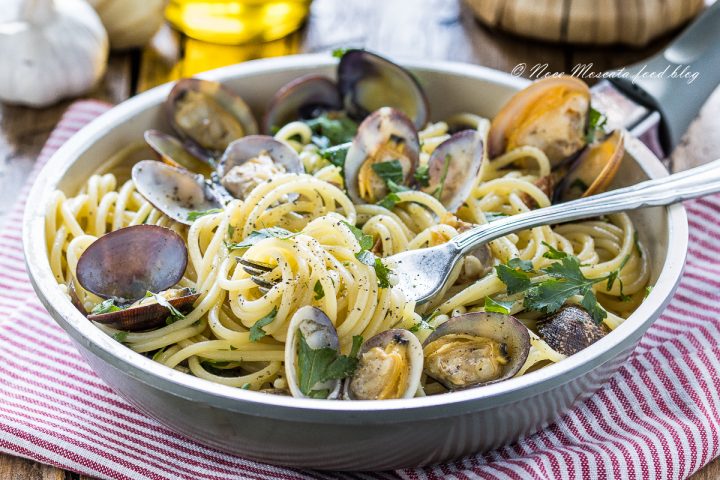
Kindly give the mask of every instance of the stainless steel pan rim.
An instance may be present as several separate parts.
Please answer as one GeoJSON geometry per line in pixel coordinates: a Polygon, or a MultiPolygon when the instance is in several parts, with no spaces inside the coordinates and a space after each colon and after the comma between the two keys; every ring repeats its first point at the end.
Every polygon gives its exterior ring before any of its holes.
{"type": "MultiPolygon", "coordinates": [[[[88,149],[103,132],[132,118],[136,113],[161,102],[170,90],[167,84],[139,95],[105,113],[82,130],[58,150],[41,171],[29,195],[23,222],[23,244],[27,267],[34,288],[42,302],[56,321],[84,348],[138,380],[175,395],[215,407],[251,415],[314,423],[359,424],[411,421],[460,415],[467,412],[481,410],[505,403],[522,392],[535,394],[552,389],[610,360],[639,339],[658,312],[665,308],[678,285],[685,259],[688,241],[687,217],[683,206],[675,205],[667,208],[669,248],[662,270],[654,288],[636,312],[614,331],[579,354],[521,377],[481,388],[434,396],[400,400],[347,402],[300,399],[264,394],[212,383],[168,368],[132,351],[103,333],[74,308],[57,286],[50,268],[45,248],[44,223],[45,208],[58,181],[82,152],[88,149]]],[[[200,75],[204,78],[220,80],[257,73],[330,66],[337,61],[326,55],[299,55],[251,62],[220,69],[200,75]]],[[[412,70],[443,72],[521,88],[527,82],[506,74],[478,66],[448,62],[407,61],[402,63],[412,70]]],[[[664,168],[648,149],[637,140],[631,139],[626,146],[630,155],[643,160],[640,164],[650,178],[666,175],[664,168]]]]}

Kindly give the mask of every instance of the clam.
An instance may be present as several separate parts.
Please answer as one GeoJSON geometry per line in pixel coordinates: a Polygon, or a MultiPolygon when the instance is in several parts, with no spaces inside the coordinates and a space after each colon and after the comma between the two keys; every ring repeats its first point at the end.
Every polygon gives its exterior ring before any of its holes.
{"type": "Polygon", "coordinates": [[[433,152],[428,162],[428,171],[429,181],[427,186],[422,188],[423,191],[436,197],[449,211],[454,212],[460,207],[470,193],[473,187],[482,162],[484,149],[482,138],[475,130],[465,130],[454,134],[438,146],[433,152]]]}
{"type": "Polygon", "coordinates": [[[184,240],[172,230],[154,225],[138,225],[120,229],[104,235],[91,244],[79,258],[76,271],[77,279],[83,288],[105,299],[112,299],[118,306],[131,305],[127,308],[107,313],[90,315],[89,319],[127,330],[142,330],[163,324],[169,315],[167,307],[151,301],[133,303],[146,297],[147,292],[166,292],[168,302],[180,310],[191,305],[199,296],[186,289],[168,290],[180,281],[187,265],[187,250],[184,240]]]}
{"type": "Polygon", "coordinates": [[[411,121],[401,111],[388,107],[384,107],[369,115],[360,125],[347,154],[344,167],[344,176],[346,188],[351,199],[358,203],[374,203],[385,197],[390,191],[385,180],[377,172],[377,164],[398,161],[402,171],[395,183],[406,186],[411,183],[418,161],[420,149],[418,135],[411,121]]]}
{"type": "Polygon", "coordinates": [[[172,166],[177,167],[184,168],[192,172],[198,173],[209,179],[213,171],[211,160],[203,156],[203,152],[192,150],[199,150],[193,147],[193,144],[185,145],[179,140],[172,136],[157,130],[147,130],[144,134],[144,138],[146,142],[158,155],[162,161],[172,166]]]}
{"type": "Polygon", "coordinates": [[[553,166],[557,166],[585,146],[585,132],[590,104],[590,92],[584,81],[568,76],[546,78],[535,82],[512,97],[495,117],[492,122],[488,140],[488,151],[491,159],[517,147],[526,145],[538,147],[546,153],[553,166]]]}
{"type": "Polygon", "coordinates": [[[341,380],[330,380],[310,385],[311,380],[303,376],[309,373],[301,367],[301,353],[305,350],[314,350],[329,349],[339,353],[340,346],[337,332],[331,321],[322,310],[308,305],[297,310],[290,321],[285,346],[285,354],[284,359],[287,383],[293,397],[337,399],[341,388],[341,380]]]}
{"type": "Polygon", "coordinates": [[[424,372],[451,390],[477,387],[501,381],[514,376],[526,361],[530,348],[530,338],[527,328],[512,316],[495,313],[482,312],[465,314],[452,318],[438,327],[425,341],[423,351],[425,359],[424,372]]]}
{"type": "Polygon", "coordinates": [[[602,326],[596,324],[587,311],[577,305],[568,305],[551,315],[546,316],[538,320],[536,325],[539,336],[552,348],[561,353],[568,356],[579,352],[606,335],[609,331],[602,326]]]}
{"type": "Polygon", "coordinates": [[[138,192],[160,211],[174,220],[190,226],[193,222],[193,213],[222,208],[223,192],[199,174],[193,174],[184,169],[178,168],[157,161],[145,160],[134,165],[132,171],[132,178],[138,192]]]}
{"type": "Polygon", "coordinates": [[[566,201],[596,194],[605,191],[610,185],[617,173],[624,157],[624,133],[620,130],[615,130],[604,139],[588,146],[576,160],[563,180],[557,191],[560,201],[566,201]]]}
{"type": "Polygon", "coordinates": [[[287,145],[269,136],[257,135],[251,135],[235,141],[230,144],[224,153],[218,167],[218,173],[221,178],[221,184],[236,198],[244,199],[251,190],[260,183],[270,180],[280,173],[304,173],[304,167],[297,153],[287,145]]]}
{"type": "Polygon", "coordinates": [[[426,123],[429,116],[428,102],[424,92],[414,76],[403,68],[378,55],[362,50],[349,50],[342,57],[338,65],[338,85],[344,108],[350,117],[360,121],[372,112],[382,107],[390,107],[400,110],[411,119],[416,128],[422,128],[426,123]]]}
{"type": "Polygon", "coordinates": [[[165,107],[170,123],[178,134],[184,139],[193,143],[212,154],[218,154],[224,151],[231,142],[246,135],[256,134],[258,130],[256,122],[249,107],[239,96],[217,82],[191,78],[178,80],[166,99],[165,107]]]}
{"type": "Polygon", "coordinates": [[[313,74],[308,74],[291,81],[279,89],[272,98],[263,119],[263,131],[268,135],[272,134],[274,129],[281,127],[294,120],[313,118],[326,111],[342,110],[342,101],[336,85],[332,80],[324,76],[313,74]]]}
{"type": "Polygon", "coordinates": [[[375,400],[405,398],[412,398],[419,388],[423,365],[423,354],[422,347],[417,337],[407,330],[399,329],[391,329],[376,335],[364,343],[359,353],[358,365],[353,375],[346,383],[346,397],[352,400],[375,400]]]}

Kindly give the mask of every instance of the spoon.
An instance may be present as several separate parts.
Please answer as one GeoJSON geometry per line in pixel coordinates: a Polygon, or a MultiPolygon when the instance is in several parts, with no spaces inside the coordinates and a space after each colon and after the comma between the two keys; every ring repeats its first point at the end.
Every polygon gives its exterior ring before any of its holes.
{"type": "Polygon", "coordinates": [[[397,280],[395,288],[399,289],[408,300],[413,300],[420,304],[429,300],[445,286],[454,268],[463,257],[479,245],[518,231],[539,226],[561,223],[646,207],[668,205],[714,193],[720,192],[720,159],[704,165],[662,178],[642,182],[635,185],[503,218],[471,229],[458,235],[446,243],[434,247],[403,252],[383,259],[383,263],[392,270],[397,280]]]}

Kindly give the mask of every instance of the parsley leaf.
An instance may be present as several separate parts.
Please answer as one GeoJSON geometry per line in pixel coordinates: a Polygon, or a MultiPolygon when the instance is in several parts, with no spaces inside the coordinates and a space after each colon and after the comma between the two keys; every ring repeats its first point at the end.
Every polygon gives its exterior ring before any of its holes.
{"type": "Polygon", "coordinates": [[[542,243],[549,251],[544,253],[543,256],[544,258],[553,259],[559,259],[566,258],[568,255],[564,252],[558,250],[549,244],[543,241],[542,243]]]}
{"type": "Polygon", "coordinates": [[[268,334],[263,330],[263,327],[271,323],[275,318],[277,314],[277,309],[275,306],[269,314],[255,322],[255,323],[250,329],[250,333],[249,338],[251,342],[256,342],[268,334]]]}
{"type": "MultiPolygon", "coordinates": [[[[318,145],[325,148],[330,146],[339,145],[344,143],[351,142],[357,131],[357,124],[349,118],[341,116],[336,113],[326,113],[315,118],[303,121],[311,128],[314,134],[326,138],[330,145],[318,145]]],[[[316,144],[325,142],[315,142],[316,144]]]]}
{"type": "Polygon", "coordinates": [[[436,329],[429,323],[440,314],[440,310],[434,310],[430,315],[422,316],[420,321],[409,328],[409,331],[415,333],[422,329],[426,329],[434,331],[436,329]]]}
{"type": "Polygon", "coordinates": [[[221,213],[223,210],[220,208],[214,208],[216,209],[211,209],[203,211],[192,211],[187,214],[187,220],[190,221],[194,221],[201,217],[211,214],[221,213]]]}
{"type": "Polygon", "coordinates": [[[531,285],[531,280],[529,276],[526,272],[520,271],[506,265],[501,264],[496,266],[495,269],[499,279],[506,285],[507,291],[510,294],[520,293],[528,289],[531,285]]]}
{"type": "Polygon", "coordinates": [[[395,192],[391,192],[385,197],[377,204],[389,210],[395,207],[395,205],[401,201],[400,197],[395,192]]]}
{"type": "Polygon", "coordinates": [[[402,166],[399,160],[394,159],[389,161],[374,163],[371,166],[372,170],[387,183],[392,182],[397,185],[402,183],[404,176],[402,166]]]}
{"type": "Polygon", "coordinates": [[[485,302],[484,307],[486,312],[492,312],[499,313],[507,315],[510,314],[511,309],[515,302],[513,301],[503,301],[495,300],[488,296],[489,297],[485,297],[485,302]]]}
{"type": "Polygon", "coordinates": [[[424,187],[428,187],[430,179],[429,176],[429,165],[421,165],[415,170],[414,177],[420,186],[424,187]]]}
{"type": "Polygon", "coordinates": [[[149,291],[147,291],[145,297],[153,297],[157,303],[166,308],[167,308],[170,313],[170,317],[167,319],[169,323],[168,324],[174,321],[185,318],[185,315],[178,310],[172,305],[168,299],[159,294],[155,294],[149,291]]]}
{"type": "Polygon", "coordinates": [[[319,150],[319,153],[322,158],[328,161],[332,164],[341,168],[344,168],[345,160],[349,149],[352,143],[344,143],[342,144],[319,150]]]}
{"type": "Polygon", "coordinates": [[[114,337],[112,338],[121,343],[125,343],[128,332],[124,331],[118,331],[120,332],[116,332],[113,336],[114,337]]]}
{"type": "Polygon", "coordinates": [[[338,48],[335,48],[332,52],[332,56],[335,58],[341,58],[351,49],[346,47],[342,47],[338,48]]]}
{"type": "Polygon", "coordinates": [[[448,173],[449,167],[451,160],[451,155],[447,154],[444,159],[443,169],[439,185],[433,193],[433,196],[439,200],[442,199],[442,195],[446,178],[448,173]]]}
{"type": "Polygon", "coordinates": [[[528,260],[524,260],[517,258],[511,258],[507,263],[508,266],[514,269],[518,269],[524,272],[533,272],[533,265],[532,261],[528,260]]]}
{"type": "Polygon", "coordinates": [[[242,389],[249,390],[251,385],[250,383],[244,383],[240,388],[242,389]]]}
{"type": "Polygon", "coordinates": [[[351,231],[359,243],[362,250],[368,250],[372,248],[373,242],[372,236],[364,234],[361,229],[345,221],[341,222],[348,227],[351,231]]]}
{"type": "Polygon", "coordinates": [[[298,331],[298,385],[302,393],[311,398],[327,398],[330,390],[324,389],[315,390],[316,386],[330,380],[340,380],[353,374],[358,364],[357,355],[362,344],[362,336],[354,336],[352,350],[349,356],[341,355],[334,349],[327,347],[312,349],[307,343],[301,331],[298,331]]]}
{"type": "Polygon", "coordinates": [[[321,300],[325,295],[323,287],[320,281],[318,280],[317,280],[314,286],[314,292],[315,294],[314,298],[317,302],[317,300],[321,300]]]}
{"type": "Polygon", "coordinates": [[[382,261],[381,259],[376,257],[374,263],[374,267],[378,282],[379,288],[390,288],[389,274],[391,271],[382,261]]]}
{"type": "Polygon", "coordinates": [[[607,122],[607,117],[595,109],[591,107],[588,114],[588,127],[587,131],[586,138],[587,143],[592,143],[596,139],[598,134],[604,133],[604,128],[607,122]]]}
{"type": "Polygon", "coordinates": [[[109,313],[122,310],[119,306],[115,306],[114,299],[110,298],[97,305],[92,309],[91,314],[96,315],[102,314],[109,313]]]}
{"type": "Polygon", "coordinates": [[[267,238],[289,239],[299,234],[297,233],[293,233],[280,227],[272,227],[254,231],[252,231],[243,241],[235,243],[230,242],[226,242],[226,246],[229,250],[244,249],[248,248],[267,238]]]}

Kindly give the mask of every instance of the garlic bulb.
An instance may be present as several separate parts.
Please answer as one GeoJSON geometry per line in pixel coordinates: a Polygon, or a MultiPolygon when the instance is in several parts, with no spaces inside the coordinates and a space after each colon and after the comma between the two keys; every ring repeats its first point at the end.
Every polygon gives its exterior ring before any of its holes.
{"type": "Polygon", "coordinates": [[[111,49],[122,49],[143,46],[152,38],[159,28],[163,21],[163,12],[168,0],[88,0],[98,13],[109,35],[111,49]]]}
{"type": "Polygon", "coordinates": [[[84,0],[22,0],[16,20],[0,24],[0,101],[39,107],[46,106],[66,97],[81,95],[91,89],[105,71],[108,52],[107,35],[97,14],[84,0]]]}

